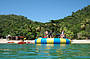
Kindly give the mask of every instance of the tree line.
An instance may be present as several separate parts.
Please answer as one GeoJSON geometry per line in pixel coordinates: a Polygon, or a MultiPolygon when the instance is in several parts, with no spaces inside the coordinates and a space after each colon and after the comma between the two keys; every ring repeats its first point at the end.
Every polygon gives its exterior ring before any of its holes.
{"type": "Polygon", "coordinates": [[[90,5],[86,6],[88,7],[85,7],[82,9],[75,12],[72,12],[72,15],[65,17],[63,19],[53,20],[49,21],[51,22],[44,23],[33,21],[29,19],[28,18],[21,15],[16,15],[12,14],[8,15],[0,15],[0,36],[7,36],[8,34],[12,36],[24,36],[31,40],[32,39],[38,38],[40,36],[45,36],[44,33],[47,29],[49,32],[52,31],[52,34],[55,38],[56,36],[56,35],[61,33],[62,30],[64,30],[67,37],[71,38],[72,39],[83,39],[90,38],[90,5]]]}

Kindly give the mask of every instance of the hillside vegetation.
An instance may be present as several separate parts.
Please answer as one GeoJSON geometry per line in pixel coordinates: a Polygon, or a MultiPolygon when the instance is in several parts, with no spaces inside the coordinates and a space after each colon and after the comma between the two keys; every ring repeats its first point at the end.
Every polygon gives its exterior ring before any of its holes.
{"type": "Polygon", "coordinates": [[[29,39],[34,39],[39,37],[40,36],[44,36],[44,33],[47,29],[50,33],[50,31],[54,32],[51,34],[55,37],[56,34],[60,34],[62,30],[64,30],[67,37],[71,38],[72,39],[82,39],[89,38],[90,36],[90,5],[88,5],[88,6],[82,9],[75,12],[74,13],[73,11],[71,16],[64,17],[66,18],[55,20],[51,20],[51,21],[47,23],[35,22],[29,19],[26,18],[28,17],[23,17],[25,16],[10,14],[12,15],[0,15],[0,36],[7,36],[9,34],[13,36],[24,36],[28,38],[29,39]],[[36,35],[37,33],[37,37],[36,35]]]}

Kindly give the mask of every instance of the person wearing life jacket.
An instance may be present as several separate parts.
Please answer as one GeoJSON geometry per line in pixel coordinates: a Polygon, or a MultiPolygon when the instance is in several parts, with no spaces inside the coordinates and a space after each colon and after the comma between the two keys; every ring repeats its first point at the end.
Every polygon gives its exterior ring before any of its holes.
{"type": "Polygon", "coordinates": [[[64,31],[64,29],[60,35],[60,38],[65,38],[64,31]]]}
{"type": "Polygon", "coordinates": [[[47,32],[46,30],[45,35],[43,38],[48,38],[48,30],[47,32]]]}

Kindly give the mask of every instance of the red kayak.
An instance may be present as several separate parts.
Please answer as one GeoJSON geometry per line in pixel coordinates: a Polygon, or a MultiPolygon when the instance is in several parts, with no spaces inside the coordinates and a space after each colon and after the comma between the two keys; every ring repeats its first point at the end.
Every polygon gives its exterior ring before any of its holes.
{"type": "Polygon", "coordinates": [[[18,44],[26,44],[26,42],[18,42],[18,44]]]}
{"type": "Polygon", "coordinates": [[[15,43],[13,42],[7,42],[10,43],[15,43]]]}

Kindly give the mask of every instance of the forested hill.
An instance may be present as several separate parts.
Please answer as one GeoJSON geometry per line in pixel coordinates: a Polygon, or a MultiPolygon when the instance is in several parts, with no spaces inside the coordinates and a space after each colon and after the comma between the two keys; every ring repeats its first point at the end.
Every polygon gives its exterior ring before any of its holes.
{"type": "Polygon", "coordinates": [[[36,38],[40,36],[44,36],[44,32],[47,31],[45,30],[52,31],[52,35],[55,37],[56,34],[60,34],[62,30],[64,30],[67,37],[73,38],[84,39],[90,37],[90,5],[82,9],[75,12],[74,13],[73,11],[71,16],[68,16],[63,19],[55,20],[51,20],[50,22],[46,23],[42,23],[33,21],[29,19],[26,18],[28,17],[23,17],[25,16],[10,14],[12,15],[0,15],[0,36],[5,36],[9,34],[13,36],[25,36],[29,38],[29,39],[36,38]],[[37,33],[37,37],[36,35],[37,33]]]}
{"type": "Polygon", "coordinates": [[[30,37],[30,36],[34,37],[33,34],[37,31],[35,29],[40,25],[38,24],[42,24],[43,23],[31,21],[30,19],[27,19],[27,17],[23,17],[25,16],[10,14],[12,15],[0,15],[0,36],[5,36],[9,34],[9,35],[16,36],[25,36],[30,37]]]}
{"type": "Polygon", "coordinates": [[[55,20],[51,20],[51,22],[47,24],[51,25],[50,24],[52,23],[56,26],[57,30],[57,31],[61,31],[63,28],[67,34],[68,35],[72,34],[71,35],[74,37],[72,38],[77,38],[75,37],[79,38],[83,38],[90,37],[90,5],[88,5],[88,6],[82,9],[75,12],[74,13],[73,11],[71,16],[68,16],[63,19],[55,20]],[[71,32],[72,33],[70,33],[70,32],[71,32]],[[73,35],[74,35],[75,36],[73,36],[73,35]]]}

